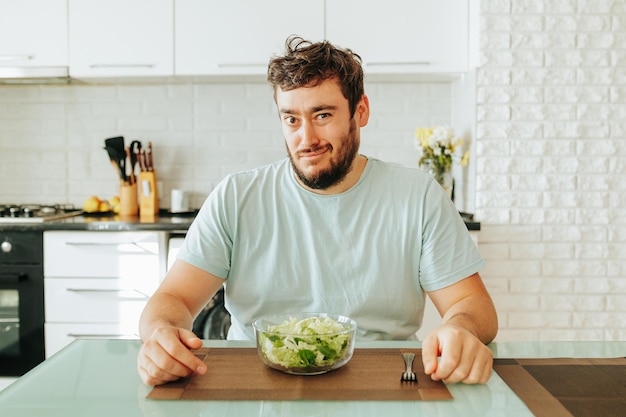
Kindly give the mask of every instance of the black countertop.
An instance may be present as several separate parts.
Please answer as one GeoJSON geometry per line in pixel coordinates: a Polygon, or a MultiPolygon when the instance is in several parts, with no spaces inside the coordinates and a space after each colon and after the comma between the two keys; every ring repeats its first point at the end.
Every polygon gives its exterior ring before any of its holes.
{"type": "MultiPolygon", "coordinates": [[[[162,209],[158,215],[148,217],[132,216],[124,217],[117,215],[86,214],[54,221],[39,223],[0,223],[0,231],[46,231],[50,230],[83,231],[136,231],[140,230],[153,231],[186,231],[195,218],[197,211],[175,214],[162,209]]],[[[472,216],[465,213],[460,213],[469,231],[480,231],[480,222],[474,221],[472,216]]]]}
{"type": "Polygon", "coordinates": [[[39,223],[0,223],[0,231],[47,231],[58,230],[65,231],[136,231],[140,230],[151,231],[186,231],[193,221],[198,211],[174,214],[163,210],[158,215],[152,216],[127,216],[123,217],[115,214],[84,214],[64,219],[39,223]]]}

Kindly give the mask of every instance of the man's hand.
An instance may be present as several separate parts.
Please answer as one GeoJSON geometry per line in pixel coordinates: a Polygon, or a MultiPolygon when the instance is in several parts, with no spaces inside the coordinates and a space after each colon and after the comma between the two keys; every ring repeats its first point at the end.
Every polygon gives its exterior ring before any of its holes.
{"type": "Polygon", "coordinates": [[[163,326],[155,329],[150,336],[144,341],[138,356],[137,364],[138,372],[143,382],[148,385],[157,385],[172,381],[195,374],[204,374],[208,371],[206,365],[189,350],[202,347],[202,341],[190,331],[172,326],[163,326]]]}
{"type": "Polygon", "coordinates": [[[442,380],[447,383],[463,382],[469,384],[485,384],[491,375],[493,364],[493,355],[489,348],[468,330],[462,327],[451,324],[444,324],[431,332],[424,340],[422,344],[422,358],[425,371],[434,380],[442,380]]]}

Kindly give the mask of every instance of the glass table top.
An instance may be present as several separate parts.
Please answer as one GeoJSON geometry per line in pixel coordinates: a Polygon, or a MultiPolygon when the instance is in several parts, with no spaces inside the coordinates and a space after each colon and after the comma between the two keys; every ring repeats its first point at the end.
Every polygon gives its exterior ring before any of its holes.
{"type": "MultiPolygon", "coordinates": [[[[449,401],[182,401],[149,400],[145,398],[152,388],[141,383],[136,370],[136,358],[141,343],[136,340],[85,340],[76,341],[42,363],[0,393],[0,408],[2,416],[23,417],[44,416],[49,417],[96,416],[117,416],[122,417],[209,416],[213,417],[228,416],[360,416],[364,417],[423,416],[507,416],[534,416],[494,371],[486,385],[449,384],[448,388],[455,400],[449,401]]],[[[626,342],[525,342],[521,343],[494,343],[490,345],[495,357],[502,358],[597,357],[626,357],[626,342]]],[[[357,347],[400,348],[418,348],[421,343],[413,342],[381,342],[357,343],[357,347]]],[[[255,342],[205,341],[205,347],[253,347],[255,342]]]]}

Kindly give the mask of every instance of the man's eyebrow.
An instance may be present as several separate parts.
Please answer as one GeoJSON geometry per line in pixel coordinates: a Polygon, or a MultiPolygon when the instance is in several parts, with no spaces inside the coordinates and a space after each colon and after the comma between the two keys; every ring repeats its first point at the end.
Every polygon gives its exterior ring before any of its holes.
{"type": "MultiPolygon", "coordinates": [[[[329,105],[324,104],[322,105],[314,106],[307,111],[307,113],[315,113],[326,110],[335,110],[339,107],[335,105],[329,105]]],[[[280,108],[279,110],[280,114],[297,114],[297,112],[291,109],[287,108],[280,108]]]]}

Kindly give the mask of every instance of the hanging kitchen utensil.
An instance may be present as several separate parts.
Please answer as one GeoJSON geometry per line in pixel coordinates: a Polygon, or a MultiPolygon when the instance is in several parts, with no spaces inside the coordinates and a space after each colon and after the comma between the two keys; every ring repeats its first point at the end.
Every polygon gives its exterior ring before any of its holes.
{"type": "Polygon", "coordinates": [[[143,148],[139,150],[139,154],[138,159],[140,167],[140,171],[142,172],[146,172],[147,170],[145,148],[144,150],[143,148]]]}
{"type": "Polygon", "coordinates": [[[147,216],[151,217],[159,213],[158,198],[158,193],[156,177],[156,173],[153,166],[152,151],[152,143],[148,142],[146,149],[140,149],[139,158],[142,171],[139,176],[140,188],[140,205],[139,210],[141,218],[147,216]]]}
{"type": "Polygon", "coordinates": [[[126,170],[126,163],[125,165],[126,156],[123,136],[114,137],[105,139],[105,148],[109,154],[111,160],[115,162],[120,172],[120,177],[121,181],[125,182],[127,181],[126,170]]]}
{"type": "Polygon", "coordinates": [[[147,147],[146,158],[146,163],[147,169],[148,171],[152,171],[154,170],[153,159],[153,155],[152,142],[148,141],[147,147]]]}
{"type": "Polygon", "coordinates": [[[105,147],[110,147],[115,149],[121,152],[124,148],[124,137],[122,136],[117,136],[119,137],[114,137],[106,139],[105,140],[105,147]]]}
{"type": "Polygon", "coordinates": [[[115,148],[109,147],[105,147],[104,149],[106,150],[108,154],[112,164],[116,169],[119,175],[120,179],[121,183],[122,182],[126,181],[126,177],[125,173],[124,168],[120,163],[120,156],[115,148]]]}
{"type": "MultiPolygon", "coordinates": [[[[136,165],[139,161],[139,154],[142,147],[141,141],[137,140],[133,140],[130,145],[130,149],[131,169],[134,175],[135,171],[135,167],[136,165]]],[[[140,169],[141,171],[141,167],[140,165],[140,169]]]]}
{"type": "Polygon", "coordinates": [[[134,164],[132,162],[132,155],[130,149],[130,147],[126,147],[125,150],[125,167],[128,181],[127,181],[129,185],[131,185],[135,184],[134,168],[134,164]]]}

